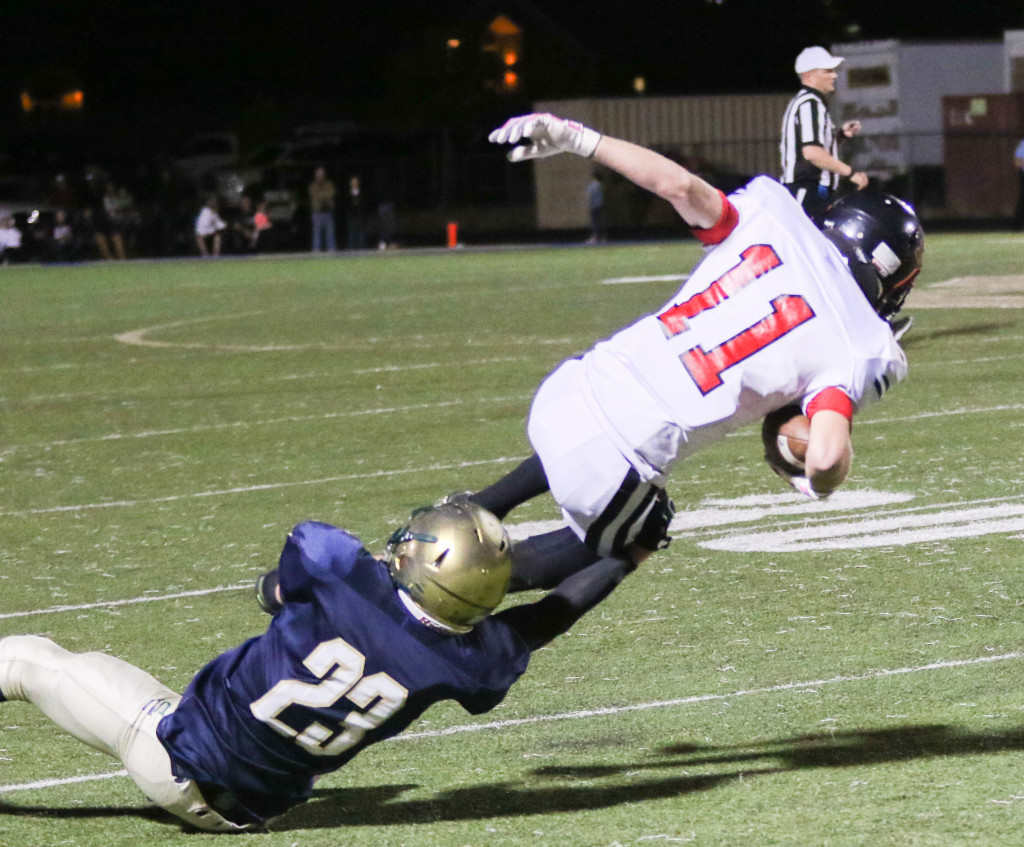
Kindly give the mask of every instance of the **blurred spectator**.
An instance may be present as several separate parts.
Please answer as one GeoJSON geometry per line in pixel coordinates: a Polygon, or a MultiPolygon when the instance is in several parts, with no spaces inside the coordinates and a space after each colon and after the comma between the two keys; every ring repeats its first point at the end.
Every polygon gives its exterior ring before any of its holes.
{"type": "Polygon", "coordinates": [[[238,211],[229,219],[227,234],[229,252],[246,253],[266,251],[270,249],[270,231],[273,226],[268,214],[266,201],[261,201],[254,209],[251,197],[243,196],[238,211]]]}
{"type": "Polygon", "coordinates": [[[329,252],[336,252],[335,217],[335,187],[332,181],[327,178],[325,168],[321,166],[316,168],[313,180],[308,187],[311,212],[312,234],[312,252],[319,252],[323,246],[329,252]]]}
{"type": "Polygon", "coordinates": [[[396,243],[397,221],[397,213],[392,183],[388,174],[381,170],[376,173],[375,181],[378,200],[376,209],[377,213],[377,233],[378,249],[382,250],[395,247],[396,243]]]}
{"type": "Polygon", "coordinates": [[[133,194],[125,185],[118,187],[118,206],[121,217],[120,222],[120,228],[126,251],[130,254],[136,252],[138,248],[139,236],[142,226],[142,214],[133,194]]]}
{"type": "Polygon", "coordinates": [[[253,249],[260,252],[270,250],[273,242],[273,224],[269,216],[267,203],[263,201],[258,204],[253,217],[253,249]]]}
{"type": "Polygon", "coordinates": [[[378,203],[377,210],[378,232],[378,249],[384,250],[396,246],[397,216],[394,200],[383,200],[378,203]]]}
{"type": "Polygon", "coordinates": [[[1022,139],[1015,150],[1014,157],[1014,165],[1018,178],[1018,199],[1014,215],[1014,229],[1019,230],[1024,229],[1024,139],[1022,139]]]}
{"type": "Polygon", "coordinates": [[[69,210],[77,208],[78,204],[78,196],[69,182],[65,174],[59,173],[55,175],[53,186],[49,194],[48,200],[49,204],[55,207],[69,210]]]}
{"type": "Polygon", "coordinates": [[[122,260],[126,258],[125,237],[129,229],[129,216],[133,202],[130,194],[124,189],[117,186],[112,182],[108,182],[102,199],[103,207],[109,226],[108,236],[114,257],[122,260]]]}
{"type": "Polygon", "coordinates": [[[150,206],[151,241],[154,252],[158,255],[167,256],[180,252],[182,236],[187,230],[187,217],[183,213],[184,193],[170,168],[165,166],[161,170],[152,194],[150,206]]]}
{"type": "Polygon", "coordinates": [[[0,221],[0,262],[4,265],[20,261],[22,254],[22,234],[16,225],[13,217],[6,215],[0,221]]]}
{"type": "Polygon", "coordinates": [[[354,175],[349,179],[346,222],[347,234],[347,248],[352,249],[364,249],[366,245],[366,238],[364,228],[364,217],[362,192],[359,177],[354,175]]]}
{"type": "Polygon", "coordinates": [[[108,260],[112,258],[109,241],[107,236],[108,228],[105,215],[100,207],[93,206],[84,208],[81,212],[79,219],[80,234],[82,243],[91,245],[102,260],[108,260]]]}
{"type": "Polygon", "coordinates": [[[219,256],[221,252],[222,237],[221,233],[227,225],[218,213],[218,202],[216,197],[211,195],[200,211],[195,222],[195,233],[197,246],[201,256],[219,256]]]}
{"type": "Polygon", "coordinates": [[[254,220],[254,210],[252,201],[250,197],[243,195],[238,208],[227,219],[228,227],[226,234],[228,252],[237,253],[248,253],[255,250],[257,235],[254,220]]]}
{"type": "Polygon", "coordinates": [[[607,242],[607,230],[605,214],[605,199],[602,174],[595,169],[585,191],[589,211],[590,229],[590,236],[586,243],[590,245],[607,242]]]}
{"type": "Polygon", "coordinates": [[[62,208],[55,211],[55,219],[50,239],[44,254],[44,260],[54,262],[68,262],[75,261],[78,256],[78,246],[76,242],[75,233],[69,219],[67,211],[62,208]]]}

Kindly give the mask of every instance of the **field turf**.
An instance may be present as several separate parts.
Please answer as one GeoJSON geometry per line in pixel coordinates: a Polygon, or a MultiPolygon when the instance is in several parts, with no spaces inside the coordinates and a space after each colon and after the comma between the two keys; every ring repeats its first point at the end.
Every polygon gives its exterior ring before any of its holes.
{"type": "MultiPolygon", "coordinates": [[[[680,466],[670,490],[679,510],[672,547],[650,560],[569,634],[535,656],[525,677],[495,712],[477,719],[442,703],[401,738],[378,745],[318,784],[314,799],[263,833],[235,837],[231,844],[290,845],[856,845],[1009,845],[1024,841],[1024,310],[1024,238],[1008,234],[930,235],[921,283],[908,302],[910,377],[855,421],[855,471],[833,500],[814,504],[790,493],[763,463],[757,430],[744,430],[680,466]]],[[[40,632],[73,650],[100,650],[124,657],[180,690],[203,663],[266,625],[249,589],[256,574],[273,566],[289,527],[308,517],[341,524],[377,550],[413,507],[493,480],[530,452],[523,427],[533,391],[556,364],[668,299],[700,254],[694,241],[586,248],[456,250],[313,257],[0,268],[0,635],[40,632]]],[[[0,703],[0,846],[208,844],[148,804],[115,762],[63,735],[26,703],[0,703]]],[[[510,515],[518,534],[558,519],[546,496],[510,515]]]]}

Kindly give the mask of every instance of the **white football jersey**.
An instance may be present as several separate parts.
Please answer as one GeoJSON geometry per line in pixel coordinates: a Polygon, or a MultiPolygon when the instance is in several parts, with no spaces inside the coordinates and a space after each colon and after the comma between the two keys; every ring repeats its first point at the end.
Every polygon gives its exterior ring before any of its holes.
{"type": "Polygon", "coordinates": [[[738,212],[738,224],[723,241],[710,250],[678,293],[662,309],[624,329],[583,356],[579,385],[593,416],[645,480],[668,473],[675,462],[790,403],[808,404],[821,390],[836,386],[848,395],[857,409],[875,400],[906,374],[907,361],[885,321],[879,318],[858,287],[839,251],[823,236],[784,187],[768,177],[759,177],[729,197],[738,212]]]}

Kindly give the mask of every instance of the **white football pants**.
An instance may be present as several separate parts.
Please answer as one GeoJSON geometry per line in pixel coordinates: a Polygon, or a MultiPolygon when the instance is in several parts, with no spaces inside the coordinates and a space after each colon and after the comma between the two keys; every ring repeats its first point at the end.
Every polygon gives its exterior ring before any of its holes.
{"type": "Polygon", "coordinates": [[[528,437],[542,464],[554,498],[562,510],[563,517],[579,538],[586,541],[603,556],[618,555],[635,540],[649,515],[656,493],[664,486],[665,476],[656,476],[627,485],[633,468],[619,447],[601,426],[585,397],[578,374],[582,365],[579,360],[572,359],[565,362],[544,380],[534,397],[527,426],[528,437]]]}
{"type": "Polygon", "coordinates": [[[174,711],[181,697],[149,674],[119,658],[96,652],[73,654],[48,639],[36,636],[12,636],[0,638],[0,691],[10,701],[30,701],[66,732],[96,749],[121,760],[133,780],[151,801],[199,829],[224,832],[251,829],[229,822],[208,806],[191,780],[178,780],[172,775],[170,758],[155,734],[160,718],[174,711]]]}

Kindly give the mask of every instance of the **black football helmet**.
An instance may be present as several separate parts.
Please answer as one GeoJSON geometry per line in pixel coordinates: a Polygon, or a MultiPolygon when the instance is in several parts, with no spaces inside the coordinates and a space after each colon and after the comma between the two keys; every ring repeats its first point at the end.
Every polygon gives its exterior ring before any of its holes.
{"type": "Polygon", "coordinates": [[[924,245],[924,233],[917,215],[910,205],[892,195],[874,192],[857,191],[832,204],[826,212],[822,224],[822,231],[847,259],[851,271],[865,296],[882,318],[887,318],[899,311],[921,267],[924,245]]]}

